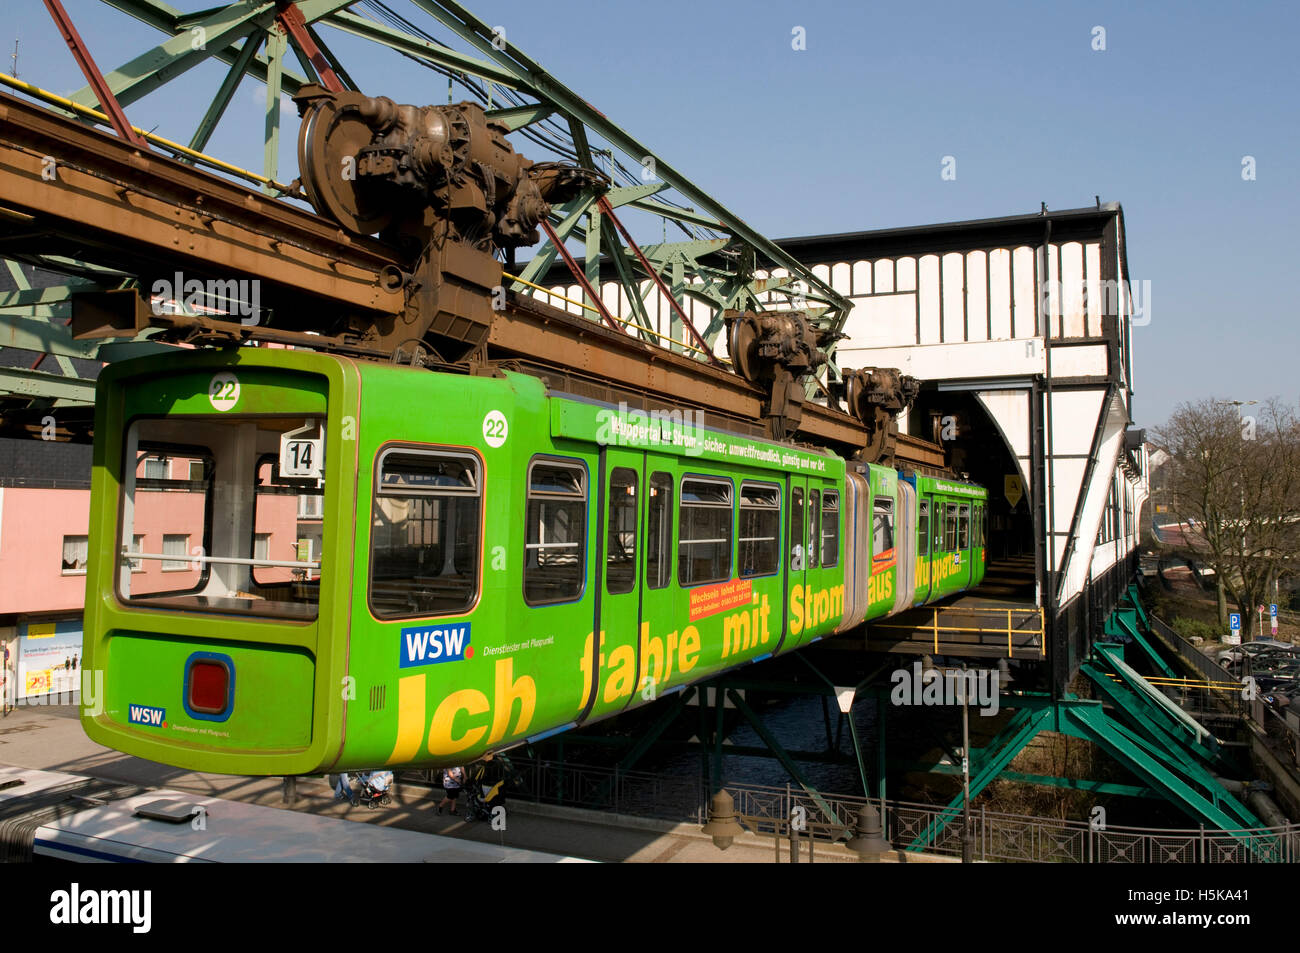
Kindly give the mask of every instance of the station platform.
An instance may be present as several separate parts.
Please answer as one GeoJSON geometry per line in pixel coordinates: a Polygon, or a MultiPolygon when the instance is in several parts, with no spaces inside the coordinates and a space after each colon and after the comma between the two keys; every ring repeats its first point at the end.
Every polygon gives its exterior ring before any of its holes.
{"type": "MultiPolygon", "coordinates": [[[[466,822],[461,816],[438,815],[435,808],[441,793],[400,782],[394,789],[394,804],[372,810],[338,802],[325,778],[299,778],[292,808],[284,801],[284,784],[281,778],[247,777],[191,772],[140,759],[100,746],[86,737],[73,706],[22,707],[0,718],[0,765],[63,772],[262,805],[453,837],[604,862],[655,863],[773,863],[774,840],[749,834],[737,838],[726,852],[719,850],[698,826],[513,800],[509,801],[506,830],[495,832],[487,822],[466,822]]],[[[858,863],[857,856],[842,846],[816,845],[815,862],[858,863]]],[[[950,862],[952,858],[911,854],[901,857],[893,853],[884,856],[883,862],[950,862]]],[[[788,843],[782,842],[781,860],[789,862],[788,843]]]]}

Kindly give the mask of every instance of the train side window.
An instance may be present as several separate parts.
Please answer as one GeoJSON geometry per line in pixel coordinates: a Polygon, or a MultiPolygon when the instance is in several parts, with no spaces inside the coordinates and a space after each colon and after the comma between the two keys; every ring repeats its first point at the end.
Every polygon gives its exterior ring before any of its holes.
{"type": "Polygon", "coordinates": [[[954,551],[957,547],[957,504],[945,504],[944,539],[944,551],[954,551]]]}
{"type": "Polygon", "coordinates": [[[607,558],[606,579],[607,591],[612,594],[627,593],[635,587],[635,557],[638,510],[637,494],[638,480],[636,472],[631,469],[622,467],[613,469],[610,480],[607,534],[607,558]]]}
{"type": "Polygon", "coordinates": [[[678,576],[680,585],[686,586],[723,581],[730,578],[733,513],[732,485],[728,481],[683,478],[681,486],[678,576]]]}
{"type": "Polygon", "coordinates": [[[923,554],[929,552],[929,501],[922,501],[919,503],[918,518],[918,540],[920,544],[920,552],[923,554]]]}
{"type": "Polygon", "coordinates": [[[583,464],[538,457],[530,463],[528,474],[524,584],[525,601],[531,605],[548,604],[575,600],[580,597],[584,585],[587,499],[587,474],[583,464]]]}
{"type": "Polygon", "coordinates": [[[738,575],[742,577],[764,576],[775,573],[779,569],[780,489],[777,485],[744,482],[741,489],[738,544],[738,575]]]}
{"type": "Polygon", "coordinates": [[[877,558],[883,553],[894,548],[894,521],[893,500],[877,497],[873,510],[873,558],[877,558]]]}
{"type": "Polygon", "coordinates": [[[371,524],[370,603],[376,617],[385,618],[454,612],[469,608],[477,596],[482,495],[480,462],[471,454],[396,448],[383,452],[377,470],[371,524]]]}
{"type": "Polygon", "coordinates": [[[970,505],[962,505],[959,507],[958,526],[958,549],[964,550],[969,548],[970,532],[970,505]]]}
{"type": "Polygon", "coordinates": [[[808,538],[806,550],[808,568],[815,568],[819,565],[818,554],[819,544],[821,495],[819,490],[811,490],[809,494],[808,525],[808,538]]]}
{"type": "Polygon", "coordinates": [[[789,525],[790,567],[792,571],[801,571],[805,568],[805,545],[803,537],[803,509],[804,503],[803,490],[799,488],[794,488],[791,493],[789,525]]]}
{"type": "Polygon", "coordinates": [[[649,487],[646,551],[646,584],[648,589],[662,589],[671,583],[672,515],[673,481],[667,473],[655,472],[651,477],[649,487]]]}
{"type": "Polygon", "coordinates": [[[821,551],[821,563],[824,568],[831,568],[838,565],[839,532],[839,497],[837,492],[828,490],[823,494],[822,511],[821,551]]]}

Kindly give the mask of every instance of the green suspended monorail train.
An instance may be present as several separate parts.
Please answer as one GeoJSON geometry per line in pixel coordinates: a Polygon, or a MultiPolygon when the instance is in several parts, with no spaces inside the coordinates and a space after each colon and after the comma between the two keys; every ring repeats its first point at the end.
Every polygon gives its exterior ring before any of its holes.
{"type": "Polygon", "coordinates": [[[987,491],[968,482],[911,476],[808,449],[704,428],[682,413],[645,414],[552,392],[530,375],[464,376],[356,360],[324,353],[247,347],[144,358],[109,366],[98,379],[85,628],[85,668],[104,680],[83,694],[82,722],[92,740],[133,755],[189,769],[244,775],[292,775],[387,766],[454,764],[627,710],[736,666],[764,659],[976,585],[983,576],[987,491]]]}

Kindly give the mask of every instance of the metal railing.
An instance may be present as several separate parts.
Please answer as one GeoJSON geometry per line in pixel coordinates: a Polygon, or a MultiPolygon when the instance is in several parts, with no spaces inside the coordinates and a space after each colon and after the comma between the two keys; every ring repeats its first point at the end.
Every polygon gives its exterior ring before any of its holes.
{"type": "MultiPolygon", "coordinates": [[[[1055,863],[1289,863],[1300,860],[1300,825],[1233,831],[1128,827],[1003,813],[978,808],[970,816],[974,857],[977,861],[1055,863]]],[[[520,759],[513,763],[520,783],[508,789],[510,798],[704,825],[710,792],[700,777],[677,777],[586,765],[520,759]]],[[[796,817],[805,835],[825,844],[850,838],[866,798],[752,784],[730,783],[724,785],[754,834],[787,836],[796,817]]],[[[960,810],[937,805],[891,800],[873,801],[881,810],[886,836],[897,849],[960,857],[965,822],[960,810]]]]}
{"type": "Polygon", "coordinates": [[[1008,658],[1045,658],[1044,617],[1042,608],[1030,606],[982,607],[941,605],[910,610],[892,622],[872,623],[869,630],[903,630],[911,633],[910,640],[914,642],[928,642],[934,654],[941,654],[940,644],[952,641],[967,641],[960,636],[974,636],[974,644],[1004,649],[1008,658]]]}

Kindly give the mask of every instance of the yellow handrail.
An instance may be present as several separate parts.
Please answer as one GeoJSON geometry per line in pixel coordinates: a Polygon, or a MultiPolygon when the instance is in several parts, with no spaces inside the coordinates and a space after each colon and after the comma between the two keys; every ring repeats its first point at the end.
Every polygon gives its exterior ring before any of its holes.
{"type": "MultiPolygon", "coordinates": [[[[709,352],[688,343],[679,341],[661,333],[630,321],[611,314],[611,318],[627,327],[632,326],[659,339],[697,353],[707,355],[709,352]]],[[[600,313],[598,309],[581,301],[576,300],[506,272],[502,272],[505,277],[542,292],[548,295],[595,313],[600,313]]],[[[725,363],[731,362],[724,358],[717,358],[725,363]]]]}
{"type": "MultiPolygon", "coordinates": [[[[291,193],[290,187],[269,178],[233,165],[132,125],[133,130],[148,141],[185,155],[203,163],[241,177],[273,188],[282,193],[291,193]]],[[[101,112],[79,104],[53,93],[6,74],[0,73],[0,83],[87,118],[92,118],[104,124],[110,124],[109,117],[101,112]]]]}

